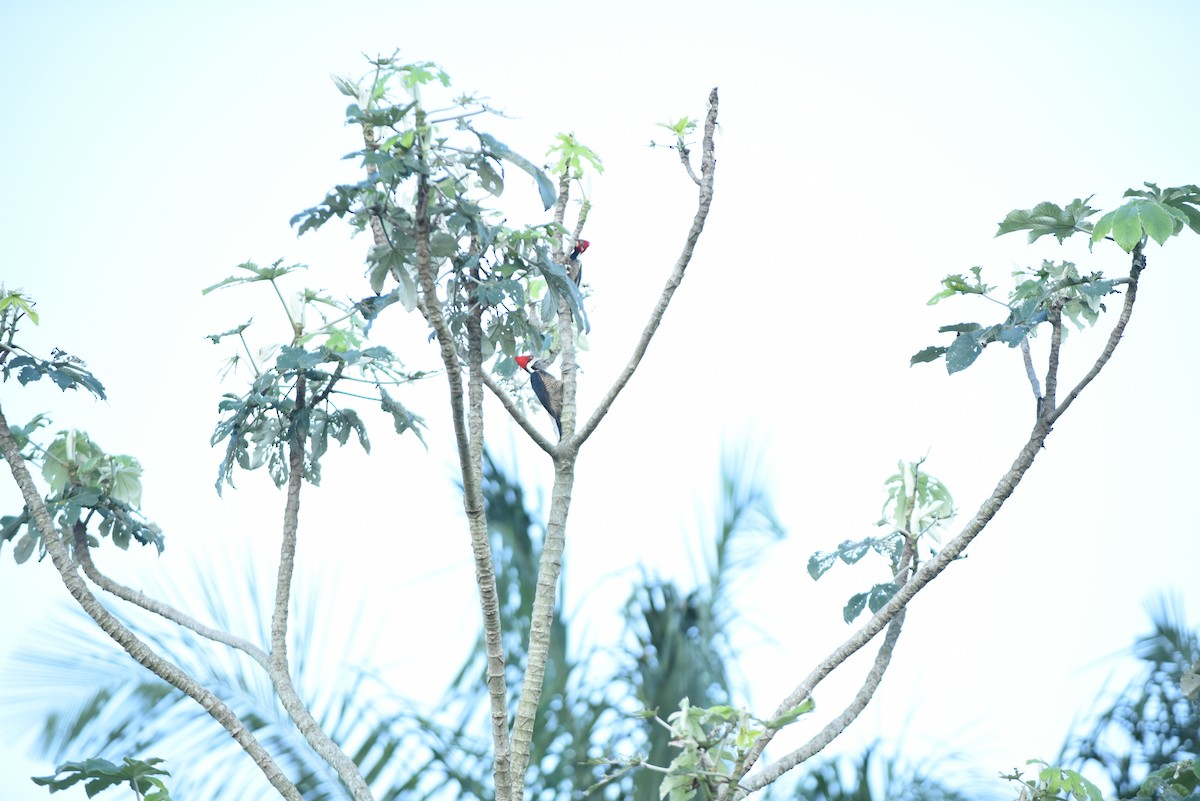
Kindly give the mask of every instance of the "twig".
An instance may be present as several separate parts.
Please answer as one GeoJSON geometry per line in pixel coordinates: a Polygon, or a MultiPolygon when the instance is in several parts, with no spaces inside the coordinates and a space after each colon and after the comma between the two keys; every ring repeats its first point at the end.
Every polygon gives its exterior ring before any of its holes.
{"type": "Polygon", "coordinates": [[[697,186],[703,186],[702,181],[696,175],[691,164],[690,159],[691,152],[683,143],[682,137],[677,148],[681,161],[688,175],[697,186]]]}

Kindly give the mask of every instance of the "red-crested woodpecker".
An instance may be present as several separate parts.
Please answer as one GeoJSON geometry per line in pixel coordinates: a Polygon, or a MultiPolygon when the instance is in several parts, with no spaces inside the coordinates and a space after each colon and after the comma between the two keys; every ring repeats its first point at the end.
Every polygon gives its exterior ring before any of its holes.
{"type": "Polygon", "coordinates": [[[579,256],[587,250],[590,245],[589,240],[579,239],[576,243],[569,257],[568,264],[568,273],[576,285],[580,286],[582,275],[582,266],[579,260],[579,256]]]}
{"type": "Polygon", "coordinates": [[[541,362],[528,355],[523,355],[514,358],[519,367],[530,374],[530,384],[542,405],[554,420],[560,436],[562,435],[561,417],[563,398],[562,381],[546,372],[541,362]]]}

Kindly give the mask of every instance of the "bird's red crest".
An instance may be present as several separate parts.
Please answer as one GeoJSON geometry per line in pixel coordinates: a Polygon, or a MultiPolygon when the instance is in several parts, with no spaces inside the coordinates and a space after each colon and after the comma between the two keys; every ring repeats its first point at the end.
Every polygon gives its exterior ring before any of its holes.
{"type": "Polygon", "coordinates": [[[531,356],[527,355],[515,356],[515,360],[518,365],[521,369],[528,370],[528,366],[532,358],[531,356]]]}
{"type": "Polygon", "coordinates": [[[587,240],[581,239],[577,241],[576,246],[576,250],[580,253],[585,252],[590,246],[590,242],[587,240]]]}

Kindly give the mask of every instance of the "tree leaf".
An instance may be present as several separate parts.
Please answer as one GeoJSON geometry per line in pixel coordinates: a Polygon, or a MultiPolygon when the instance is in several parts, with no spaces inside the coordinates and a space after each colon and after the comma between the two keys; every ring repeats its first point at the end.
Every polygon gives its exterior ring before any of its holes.
{"type": "Polygon", "coordinates": [[[848,624],[858,617],[864,609],[866,605],[868,597],[868,593],[864,592],[853,595],[843,609],[843,619],[848,624]]]}
{"type": "Polygon", "coordinates": [[[557,193],[553,184],[545,173],[530,161],[512,151],[505,145],[490,135],[471,129],[479,138],[483,146],[492,154],[501,159],[508,161],[531,175],[535,180],[545,210],[549,210],[555,203],[557,199],[557,193]]]}
{"type": "Polygon", "coordinates": [[[946,365],[949,374],[953,374],[969,367],[981,353],[982,349],[977,334],[963,333],[958,335],[946,351],[946,365]]]}
{"type": "Polygon", "coordinates": [[[1031,209],[1013,209],[999,224],[996,236],[1022,230],[1028,230],[1030,244],[1045,235],[1053,235],[1061,242],[1066,238],[1080,231],[1086,232],[1092,227],[1085,219],[1098,211],[1087,205],[1092,196],[1085,199],[1076,198],[1064,208],[1047,201],[1038,204],[1031,209]]]}

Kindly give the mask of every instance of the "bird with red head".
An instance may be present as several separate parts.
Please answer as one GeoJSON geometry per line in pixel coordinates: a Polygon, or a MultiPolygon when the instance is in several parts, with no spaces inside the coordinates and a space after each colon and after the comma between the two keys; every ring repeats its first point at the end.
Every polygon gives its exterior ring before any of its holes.
{"type": "Polygon", "coordinates": [[[520,355],[514,358],[519,367],[530,374],[530,384],[542,405],[551,416],[555,423],[561,438],[562,431],[561,417],[563,398],[562,381],[545,371],[541,362],[528,355],[520,355]]]}
{"type": "Polygon", "coordinates": [[[568,260],[568,273],[576,285],[580,286],[582,275],[582,266],[578,257],[590,247],[590,241],[583,239],[577,240],[568,260]]]}

